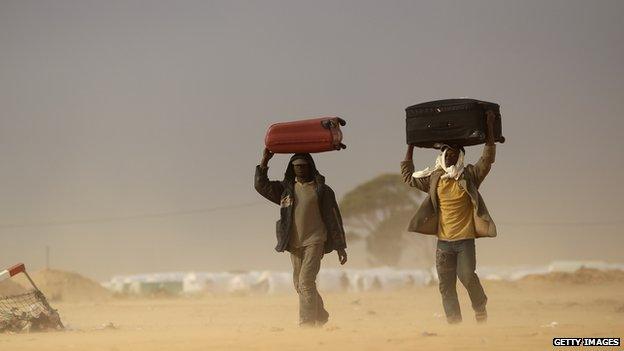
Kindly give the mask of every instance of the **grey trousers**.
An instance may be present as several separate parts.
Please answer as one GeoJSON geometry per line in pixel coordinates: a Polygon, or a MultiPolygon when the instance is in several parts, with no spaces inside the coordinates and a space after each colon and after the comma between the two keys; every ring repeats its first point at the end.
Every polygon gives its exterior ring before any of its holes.
{"type": "Polygon", "coordinates": [[[324,308],[323,301],[316,288],[316,278],[320,268],[321,260],[323,256],[324,244],[320,243],[299,248],[291,249],[291,260],[293,268],[293,282],[296,290],[299,296],[299,324],[308,326],[325,324],[328,320],[329,314],[324,308]]]}
{"type": "Polygon", "coordinates": [[[474,310],[478,312],[484,311],[487,302],[487,298],[479,279],[475,272],[476,266],[475,239],[453,241],[453,242],[438,240],[436,254],[436,265],[439,281],[439,287],[446,316],[449,323],[454,323],[462,320],[461,312],[456,289],[456,281],[457,277],[467,290],[474,310]]]}

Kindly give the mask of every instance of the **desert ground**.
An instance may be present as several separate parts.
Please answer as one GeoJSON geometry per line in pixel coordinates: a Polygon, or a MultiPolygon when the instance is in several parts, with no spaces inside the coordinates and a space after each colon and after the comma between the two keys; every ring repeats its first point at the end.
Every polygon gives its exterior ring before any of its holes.
{"type": "MultiPolygon", "coordinates": [[[[574,276],[529,277],[515,282],[485,281],[484,286],[489,297],[489,322],[485,325],[476,324],[464,287],[458,286],[464,317],[463,324],[448,326],[445,321],[436,285],[389,292],[343,293],[323,294],[331,317],[328,325],[315,329],[300,329],[297,325],[297,294],[220,296],[160,298],[140,298],[132,297],[53,302],[67,327],[68,331],[24,334],[0,334],[0,350],[103,350],[107,351],[178,350],[310,350],[314,349],[337,350],[533,350],[557,349],[552,344],[552,337],[624,337],[624,281],[620,278],[578,279],[574,276]]],[[[612,348],[601,346],[601,350],[623,350],[624,347],[612,348]]]]}

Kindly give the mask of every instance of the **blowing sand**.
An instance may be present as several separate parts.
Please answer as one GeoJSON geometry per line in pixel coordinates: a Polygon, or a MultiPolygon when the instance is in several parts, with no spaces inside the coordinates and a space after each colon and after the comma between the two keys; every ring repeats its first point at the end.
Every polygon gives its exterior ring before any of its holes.
{"type": "MultiPolygon", "coordinates": [[[[44,269],[31,274],[31,277],[37,286],[44,294],[50,302],[61,302],[102,301],[108,299],[111,295],[109,291],[96,282],[76,273],[50,269],[44,269]]],[[[18,275],[13,279],[26,289],[31,290],[32,286],[24,275],[18,275]]]]}
{"type": "Polygon", "coordinates": [[[19,284],[11,280],[3,280],[5,281],[0,281],[0,298],[4,296],[8,296],[21,294],[27,291],[19,284]]]}
{"type": "Polygon", "coordinates": [[[484,286],[489,297],[489,321],[487,325],[476,325],[464,288],[458,288],[465,322],[451,327],[444,322],[438,288],[434,286],[391,292],[324,294],[327,307],[331,314],[330,322],[323,328],[303,331],[297,327],[297,299],[295,294],[267,296],[228,296],[164,299],[114,299],[99,303],[81,303],[59,302],[52,305],[58,309],[65,323],[74,329],[69,331],[34,334],[0,335],[0,350],[103,350],[107,351],[176,350],[400,350],[552,350],[552,337],[624,337],[624,281],[594,283],[562,282],[552,279],[526,279],[517,283],[485,282],[484,286]],[[101,328],[111,322],[115,327],[101,328]]]}

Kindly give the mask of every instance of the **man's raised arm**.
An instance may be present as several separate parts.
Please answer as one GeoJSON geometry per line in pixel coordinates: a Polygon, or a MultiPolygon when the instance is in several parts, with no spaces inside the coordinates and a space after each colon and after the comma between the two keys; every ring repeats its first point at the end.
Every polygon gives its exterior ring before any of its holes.
{"type": "Polygon", "coordinates": [[[401,172],[404,182],[410,186],[415,187],[424,192],[429,192],[429,177],[415,178],[411,175],[414,173],[413,153],[414,145],[408,145],[408,146],[404,161],[401,162],[401,172]]]}
{"type": "Polygon", "coordinates": [[[482,155],[478,162],[475,164],[475,168],[476,176],[477,186],[479,186],[491,169],[491,165],[495,162],[495,158],[496,150],[494,134],[494,126],[495,114],[490,110],[486,112],[487,124],[487,130],[486,143],[484,147],[482,155]]]}
{"type": "Polygon", "coordinates": [[[256,168],[254,180],[254,187],[258,193],[270,201],[280,205],[281,195],[284,189],[280,181],[270,181],[268,178],[268,163],[274,154],[266,148],[264,150],[262,159],[260,163],[256,168]]]}

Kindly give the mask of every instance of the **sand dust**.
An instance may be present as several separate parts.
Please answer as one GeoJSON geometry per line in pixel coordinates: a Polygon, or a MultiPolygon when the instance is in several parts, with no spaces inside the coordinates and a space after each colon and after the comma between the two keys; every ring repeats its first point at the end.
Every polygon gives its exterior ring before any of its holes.
{"type": "Polygon", "coordinates": [[[582,268],[574,272],[556,272],[540,275],[539,274],[526,276],[522,280],[525,282],[530,282],[534,281],[541,282],[561,283],[574,284],[591,284],[613,282],[619,282],[624,283],[624,271],[620,270],[608,270],[604,271],[595,269],[582,268]]]}
{"type": "Polygon", "coordinates": [[[23,293],[27,292],[26,291],[22,286],[15,282],[11,280],[5,280],[0,282],[0,298],[7,296],[17,295],[23,293]]]}
{"type": "Polygon", "coordinates": [[[297,299],[295,294],[264,296],[220,296],[196,298],[152,299],[112,299],[99,303],[53,302],[71,331],[17,335],[0,335],[0,350],[102,350],[106,351],[183,350],[429,350],[552,350],[552,337],[624,337],[624,283],[620,281],[586,284],[531,280],[511,283],[501,282],[483,282],[489,298],[489,321],[487,325],[476,325],[464,288],[458,289],[464,317],[463,324],[449,327],[444,320],[439,294],[435,286],[390,292],[323,294],[327,307],[331,314],[330,322],[321,329],[303,330],[297,327],[297,299]]]}
{"type": "MultiPolygon", "coordinates": [[[[102,301],[108,299],[111,295],[109,291],[96,282],[80,275],[76,273],[50,269],[51,270],[43,270],[30,274],[37,287],[42,291],[49,301],[53,302],[58,301],[72,302],[89,301],[102,301]]],[[[19,274],[11,279],[17,282],[25,288],[30,290],[32,287],[24,275],[19,274]]]]}

